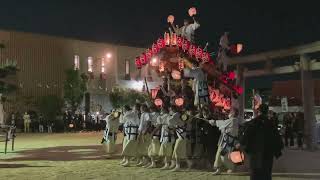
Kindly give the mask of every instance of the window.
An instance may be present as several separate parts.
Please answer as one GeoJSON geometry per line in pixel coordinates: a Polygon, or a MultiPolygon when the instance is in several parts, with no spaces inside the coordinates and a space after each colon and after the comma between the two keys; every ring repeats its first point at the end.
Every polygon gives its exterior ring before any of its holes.
{"type": "Polygon", "coordinates": [[[101,60],[101,73],[106,73],[105,63],[105,59],[103,57],[101,60]]]}
{"type": "Polygon", "coordinates": [[[125,74],[128,75],[130,74],[130,64],[129,60],[126,60],[125,63],[125,74]]]}
{"type": "Polygon", "coordinates": [[[92,57],[88,57],[88,72],[93,72],[93,58],[92,57]]]}
{"type": "Polygon", "coordinates": [[[130,80],[131,79],[130,76],[130,61],[129,60],[125,60],[125,80],[130,80]]]}
{"type": "Polygon", "coordinates": [[[79,70],[80,68],[80,60],[78,55],[75,55],[74,58],[74,70],[79,70]]]}

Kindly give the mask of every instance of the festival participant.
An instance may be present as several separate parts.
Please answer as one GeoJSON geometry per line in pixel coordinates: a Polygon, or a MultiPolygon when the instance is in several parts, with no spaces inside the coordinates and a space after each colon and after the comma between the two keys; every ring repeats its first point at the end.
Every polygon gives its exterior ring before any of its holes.
{"type": "Polygon", "coordinates": [[[117,137],[117,133],[119,126],[119,115],[117,111],[113,110],[111,114],[105,117],[107,118],[103,119],[106,121],[106,125],[102,142],[105,150],[107,154],[111,154],[115,152],[115,145],[117,137]]]}
{"type": "Polygon", "coordinates": [[[151,165],[147,167],[149,168],[155,168],[156,166],[155,160],[158,155],[159,155],[160,145],[161,127],[161,123],[158,119],[160,115],[159,114],[157,111],[156,106],[155,108],[154,106],[150,108],[151,113],[150,114],[150,118],[152,127],[152,131],[151,134],[152,138],[151,143],[148,148],[148,155],[151,160],[151,165]]]}
{"type": "Polygon", "coordinates": [[[194,39],[195,32],[200,26],[199,22],[196,21],[194,17],[192,17],[193,23],[188,19],[185,19],[184,22],[184,27],[183,25],[180,29],[179,27],[172,24],[172,27],[177,34],[180,35],[188,40],[193,43],[195,42],[195,37],[194,39]]]}
{"type": "Polygon", "coordinates": [[[174,121],[175,129],[176,134],[178,138],[177,139],[175,143],[174,150],[173,149],[172,160],[173,158],[171,165],[169,169],[172,169],[172,171],[179,171],[181,166],[181,160],[186,159],[186,131],[185,122],[181,120],[181,114],[178,112],[176,107],[175,106],[171,106],[170,109],[171,116],[169,117],[169,121],[174,121]]]}
{"type": "Polygon", "coordinates": [[[202,115],[205,120],[206,121],[202,121],[202,126],[201,128],[203,133],[202,134],[202,142],[204,150],[205,156],[204,154],[205,164],[207,169],[212,169],[212,166],[215,160],[215,155],[217,151],[217,145],[219,141],[220,133],[219,129],[215,126],[212,126],[207,122],[211,119],[213,119],[213,115],[210,111],[208,107],[206,107],[202,109],[202,115]]]}
{"type": "Polygon", "coordinates": [[[151,126],[150,116],[148,108],[146,104],[143,104],[140,109],[141,111],[140,122],[138,132],[139,133],[138,138],[138,150],[137,159],[138,161],[137,166],[141,166],[143,167],[151,165],[149,164],[148,163],[149,159],[148,158],[148,148],[151,142],[151,136],[149,132],[148,131],[151,126]]]}
{"type": "Polygon", "coordinates": [[[194,105],[196,106],[200,106],[200,104],[208,104],[209,102],[209,94],[207,82],[207,75],[200,67],[196,67],[195,64],[192,69],[188,68],[185,68],[184,71],[184,76],[194,78],[193,83],[193,89],[195,92],[194,101],[194,105]]]}
{"type": "Polygon", "coordinates": [[[193,123],[194,117],[193,119],[194,113],[192,110],[192,109],[187,108],[186,110],[187,120],[185,120],[186,126],[186,147],[187,163],[188,169],[191,169],[193,165],[193,152],[194,148],[193,146],[195,137],[194,136],[194,130],[193,123]]]}
{"type": "Polygon", "coordinates": [[[123,117],[125,124],[124,126],[126,135],[125,137],[126,139],[124,144],[122,145],[124,146],[122,154],[124,157],[124,159],[120,164],[125,167],[129,166],[129,158],[132,157],[136,157],[137,153],[137,146],[138,140],[137,142],[138,134],[138,130],[140,122],[139,117],[138,117],[140,105],[138,104],[136,104],[131,112],[130,109],[125,107],[124,109],[125,111],[123,117]]]}
{"type": "Polygon", "coordinates": [[[220,174],[223,167],[224,167],[228,168],[227,173],[232,173],[234,169],[234,164],[227,158],[229,151],[234,147],[230,147],[233,146],[239,149],[240,145],[240,144],[236,142],[236,138],[238,134],[238,110],[236,109],[232,109],[227,120],[209,120],[209,123],[218,127],[221,132],[221,134],[218,145],[218,149],[216,155],[214,164],[214,168],[217,170],[213,173],[215,175],[220,174]]]}
{"type": "Polygon", "coordinates": [[[203,119],[202,110],[200,106],[198,106],[197,111],[197,113],[194,118],[192,123],[193,129],[193,142],[192,146],[193,148],[193,152],[192,156],[195,164],[196,164],[197,167],[199,167],[205,163],[203,163],[204,159],[204,140],[203,142],[204,136],[204,128],[205,128],[203,119]]]}
{"type": "Polygon", "coordinates": [[[169,169],[169,165],[171,160],[173,149],[174,142],[175,140],[174,133],[173,129],[175,124],[173,119],[170,118],[169,111],[164,107],[163,106],[161,110],[161,114],[158,118],[156,123],[161,124],[161,136],[160,140],[161,144],[159,152],[159,156],[164,158],[164,162],[165,164],[161,169],[161,170],[165,170],[169,169]]]}

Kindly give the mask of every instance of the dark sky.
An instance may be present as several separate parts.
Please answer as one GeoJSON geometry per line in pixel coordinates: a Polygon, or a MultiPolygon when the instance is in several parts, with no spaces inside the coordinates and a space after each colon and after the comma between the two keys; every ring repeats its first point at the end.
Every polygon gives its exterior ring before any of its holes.
{"type": "Polygon", "coordinates": [[[166,17],[170,14],[175,15],[177,23],[181,24],[184,17],[187,17],[187,11],[189,7],[196,6],[199,13],[199,20],[201,24],[201,28],[198,33],[203,42],[208,41],[215,46],[221,33],[226,29],[230,31],[231,41],[244,43],[246,52],[249,53],[301,44],[320,40],[320,19],[319,2],[306,0],[304,1],[292,0],[264,1],[260,0],[252,1],[236,0],[232,1],[220,0],[199,0],[195,1],[179,0],[79,0],[19,0],[1,0],[0,5],[0,28],[11,29],[30,32],[35,32],[95,41],[110,42],[140,46],[148,46],[162,34],[166,26],[166,17]]]}

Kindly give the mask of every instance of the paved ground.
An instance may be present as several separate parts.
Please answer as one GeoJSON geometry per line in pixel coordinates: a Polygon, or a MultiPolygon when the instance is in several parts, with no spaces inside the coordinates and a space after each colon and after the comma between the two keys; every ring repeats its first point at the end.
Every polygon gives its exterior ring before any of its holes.
{"type": "MultiPolygon", "coordinates": [[[[152,170],[134,167],[124,168],[118,165],[120,156],[110,157],[106,157],[99,143],[101,139],[101,133],[76,133],[74,134],[18,134],[16,142],[16,152],[9,152],[6,156],[0,151],[0,179],[7,180],[15,179],[23,180],[28,179],[32,180],[39,179],[54,179],[61,180],[86,179],[137,180],[135,179],[144,180],[162,179],[165,180],[176,180],[180,179],[187,180],[210,180],[244,180],[249,179],[246,173],[230,175],[212,176],[209,172],[201,171],[186,171],[174,173],[166,171],[161,171],[157,169],[152,170]]],[[[273,179],[285,180],[320,179],[317,173],[302,174],[282,173],[275,173],[273,179]]],[[[1,150],[4,144],[0,144],[1,150]]]]}

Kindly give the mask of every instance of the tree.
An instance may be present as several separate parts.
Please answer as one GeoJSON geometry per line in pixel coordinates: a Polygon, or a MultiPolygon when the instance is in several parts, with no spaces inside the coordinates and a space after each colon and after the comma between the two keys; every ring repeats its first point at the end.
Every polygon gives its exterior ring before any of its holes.
{"type": "Polygon", "coordinates": [[[67,103],[71,106],[72,110],[73,111],[75,111],[77,109],[81,102],[87,89],[86,84],[88,80],[88,77],[84,74],[80,74],[79,70],[76,70],[70,69],[66,71],[66,80],[64,84],[64,98],[67,103]]]}
{"type": "Polygon", "coordinates": [[[109,95],[110,100],[113,107],[116,108],[123,107],[121,106],[127,105],[131,106],[135,104],[137,100],[138,101],[141,102],[145,102],[149,99],[147,94],[131,89],[127,89],[115,87],[116,88],[113,88],[111,93],[109,95]]]}
{"type": "Polygon", "coordinates": [[[50,121],[54,120],[57,114],[60,110],[62,106],[62,99],[57,96],[53,95],[48,95],[50,96],[45,96],[41,97],[38,104],[40,112],[42,113],[45,119],[50,121]]]}

